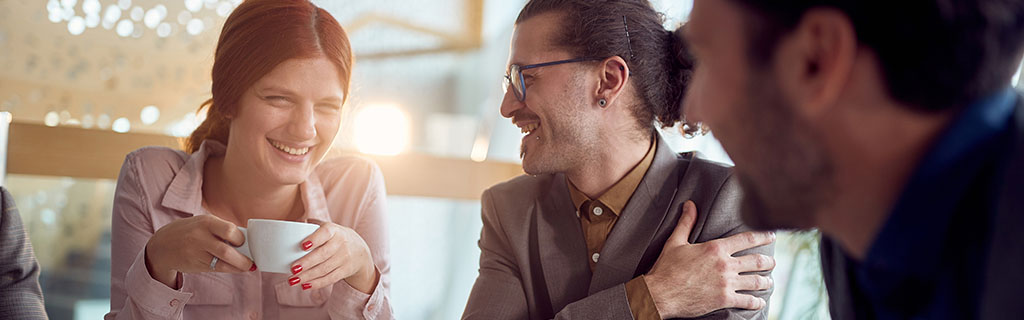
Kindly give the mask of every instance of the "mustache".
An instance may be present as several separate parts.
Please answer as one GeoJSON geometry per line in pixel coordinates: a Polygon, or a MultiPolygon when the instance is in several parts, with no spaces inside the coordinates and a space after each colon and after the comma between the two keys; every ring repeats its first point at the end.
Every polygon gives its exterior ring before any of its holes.
{"type": "Polygon", "coordinates": [[[512,122],[515,123],[519,123],[519,122],[535,120],[540,121],[539,117],[535,114],[528,112],[520,111],[516,111],[516,112],[512,114],[512,122]]]}

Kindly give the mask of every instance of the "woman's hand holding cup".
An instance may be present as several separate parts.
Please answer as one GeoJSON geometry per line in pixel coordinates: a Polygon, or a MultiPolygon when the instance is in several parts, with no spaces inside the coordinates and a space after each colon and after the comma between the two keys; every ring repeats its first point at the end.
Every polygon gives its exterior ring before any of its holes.
{"type": "Polygon", "coordinates": [[[171,288],[178,289],[177,279],[178,273],[220,272],[237,273],[253,271],[257,268],[251,260],[236,250],[234,246],[238,246],[245,242],[245,236],[234,224],[212,215],[202,215],[176,220],[157,230],[147,243],[145,250],[146,267],[153,278],[171,288]],[[218,261],[213,263],[215,256],[218,261]]]}
{"type": "Polygon", "coordinates": [[[379,279],[379,275],[374,264],[371,253],[367,245],[360,235],[350,228],[344,227],[331,222],[310,221],[321,225],[316,231],[297,245],[310,253],[295,261],[292,266],[293,277],[289,279],[289,284],[294,286],[300,283],[303,290],[326,287],[334,284],[339,281],[344,280],[352,287],[362,292],[370,294],[376,286],[379,279]]]}

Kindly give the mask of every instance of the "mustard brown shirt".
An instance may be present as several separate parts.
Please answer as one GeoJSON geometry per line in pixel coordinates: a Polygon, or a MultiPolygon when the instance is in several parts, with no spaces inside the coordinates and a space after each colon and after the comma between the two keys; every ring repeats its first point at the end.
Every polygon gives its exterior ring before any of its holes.
{"type": "MultiPolygon", "coordinates": [[[[641,182],[653,161],[656,148],[653,138],[651,144],[643,159],[621,179],[596,199],[591,199],[568,180],[569,192],[581,224],[588,250],[590,270],[593,272],[600,258],[600,254],[607,238],[623,210],[641,182]]],[[[635,319],[661,319],[642,275],[626,283],[626,291],[630,309],[635,319]]]]}

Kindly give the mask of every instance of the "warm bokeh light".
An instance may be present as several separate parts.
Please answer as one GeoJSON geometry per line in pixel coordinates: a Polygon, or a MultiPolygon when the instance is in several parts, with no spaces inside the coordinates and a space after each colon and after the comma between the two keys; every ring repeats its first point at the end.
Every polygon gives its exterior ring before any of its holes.
{"type": "Polygon", "coordinates": [[[404,151],[410,141],[410,121],[406,113],[397,106],[388,104],[381,104],[377,105],[369,105],[359,110],[355,117],[354,126],[354,139],[356,146],[360,152],[379,155],[396,155],[404,151]]]}
{"type": "Polygon", "coordinates": [[[126,133],[130,130],[130,126],[131,128],[130,121],[126,118],[122,117],[115,120],[114,121],[111,126],[112,130],[119,133],[126,133]]]}
{"type": "Polygon", "coordinates": [[[150,125],[158,121],[160,116],[160,109],[154,105],[150,105],[143,108],[140,113],[140,118],[143,124],[150,125]]]}

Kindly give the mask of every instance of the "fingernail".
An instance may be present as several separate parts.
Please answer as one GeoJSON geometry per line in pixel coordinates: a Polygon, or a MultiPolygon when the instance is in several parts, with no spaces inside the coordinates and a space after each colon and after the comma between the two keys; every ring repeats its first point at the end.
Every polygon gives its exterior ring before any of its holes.
{"type": "Polygon", "coordinates": [[[305,250],[309,250],[313,245],[314,244],[310,241],[306,241],[302,243],[302,249],[305,250]]]}
{"type": "Polygon", "coordinates": [[[300,281],[301,280],[297,277],[293,277],[288,280],[291,287],[299,283],[300,281]]]}
{"type": "Polygon", "coordinates": [[[312,287],[311,284],[307,283],[303,283],[302,285],[302,289],[305,290],[307,290],[311,288],[312,287]]]}
{"type": "Polygon", "coordinates": [[[253,264],[252,265],[249,270],[251,272],[256,271],[257,269],[257,265],[253,264]]]}
{"type": "Polygon", "coordinates": [[[771,231],[770,234],[771,238],[774,239],[776,238],[776,233],[773,231],[771,231]]]}
{"type": "Polygon", "coordinates": [[[301,265],[296,265],[292,267],[291,270],[293,274],[293,275],[298,273],[302,271],[303,269],[301,265]]]}

